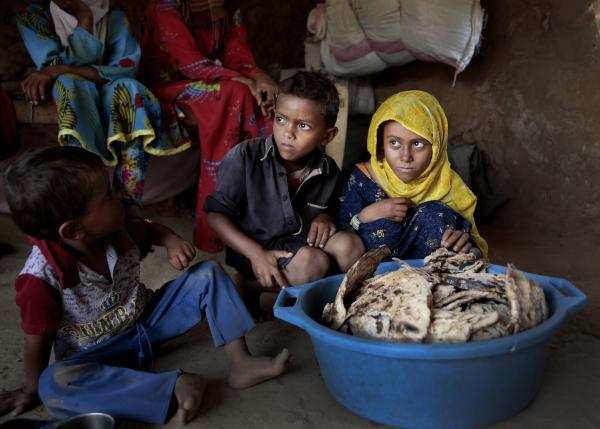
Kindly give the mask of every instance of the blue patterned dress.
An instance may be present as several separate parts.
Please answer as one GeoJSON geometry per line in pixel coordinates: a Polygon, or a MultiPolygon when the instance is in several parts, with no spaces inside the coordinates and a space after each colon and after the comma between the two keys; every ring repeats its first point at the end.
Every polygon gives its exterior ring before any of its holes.
{"type": "MultiPolygon", "coordinates": [[[[397,222],[387,219],[379,219],[373,222],[361,224],[358,232],[367,249],[371,249],[386,245],[391,249],[393,257],[408,259],[424,258],[439,247],[444,230],[448,228],[465,232],[470,232],[471,224],[460,215],[444,204],[438,201],[429,201],[410,209],[402,222],[397,222]]],[[[339,219],[342,223],[349,224],[352,217],[357,214],[365,207],[390,197],[369,177],[360,168],[356,168],[345,184],[340,201],[339,219]]]]}
{"type": "Polygon", "coordinates": [[[164,131],[161,127],[161,110],[159,102],[145,86],[133,78],[141,55],[140,48],[131,31],[129,23],[124,12],[117,10],[109,12],[106,40],[104,48],[99,40],[81,27],[76,27],[69,39],[69,46],[63,46],[55,32],[49,9],[33,3],[19,13],[17,23],[25,44],[38,70],[57,64],[94,67],[107,82],[102,84],[91,82],[76,74],[62,74],[55,80],[52,90],[52,98],[57,110],[59,130],[58,135],[58,144],[82,147],[99,155],[106,165],[115,167],[115,187],[123,193],[124,202],[140,205],[148,154],[165,155],[177,153],[189,148],[189,141],[180,135],[177,128],[164,131]]]}

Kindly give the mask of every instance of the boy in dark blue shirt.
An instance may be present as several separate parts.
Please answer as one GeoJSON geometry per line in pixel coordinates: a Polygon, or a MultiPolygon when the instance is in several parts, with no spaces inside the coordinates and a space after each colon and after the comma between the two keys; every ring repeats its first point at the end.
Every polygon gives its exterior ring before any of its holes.
{"type": "Polygon", "coordinates": [[[281,82],[276,103],[272,136],[250,140],[239,144],[230,151],[219,168],[216,190],[209,196],[205,205],[210,225],[227,246],[226,261],[246,279],[263,289],[281,288],[313,281],[325,276],[331,268],[346,271],[365,251],[359,237],[353,233],[336,229],[335,216],[339,194],[339,170],[334,161],[322,151],[322,147],[331,141],[338,132],[335,123],[339,107],[339,96],[333,82],[323,75],[313,72],[300,72],[281,82]]]}

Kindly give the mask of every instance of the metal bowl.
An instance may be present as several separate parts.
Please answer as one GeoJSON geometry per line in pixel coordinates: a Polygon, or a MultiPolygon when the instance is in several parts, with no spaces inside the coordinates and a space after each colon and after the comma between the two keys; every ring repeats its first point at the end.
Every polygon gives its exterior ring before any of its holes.
{"type": "Polygon", "coordinates": [[[115,421],[113,417],[104,413],[87,413],[71,417],[54,424],[51,428],[55,429],[114,429],[115,421]]]}

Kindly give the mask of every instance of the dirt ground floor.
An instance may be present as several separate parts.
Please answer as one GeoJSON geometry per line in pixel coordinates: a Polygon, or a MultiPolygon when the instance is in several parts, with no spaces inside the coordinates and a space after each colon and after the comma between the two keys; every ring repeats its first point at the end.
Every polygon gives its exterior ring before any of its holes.
{"type": "MultiPolygon", "coordinates": [[[[489,240],[492,261],[499,264],[514,263],[519,269],[568,279],[589,296],[589,302],[584,311],[570,318],[560,332],[552,340],[541,389],[533,402],[521,413],[491,427],[512,429],[531,428],[559,429],[567,428],[590,429],[600,427],[600,323],[598,316],[600,306],[598,248],[600,231],[590,229],[589,225],[566,229],[561,233],[552,232],[539,225],[527,225],[511,221],[522,217],[506,212],[496,217],[493,223],[481,227],[482,234],[489,240]]],[[[326,427],[336,429],[383,427],[353,414],[337,403],[328,392],[319,371],[310,340],[305,332],[278,320],[260,323],[247,337],[252,352],[263,354],[274,354],[283,347],[289,348],[295,359],[292,368],[283,376],[246,390],[232,390],[225,383],[227,370],[223,351],[213,348],[209,331],[204,324],[162,348],[157,359],[157,371],[178,367],[204,375],[209,381],[201,416],[187,426],[191,428],[290,428],[297,429],[326,427]]],[[[14,254],[0,257],[0,375],[2,389],[12,389],[19,386],[23,377],[21,352],[22,339],[14,297],[13,281],[29,251],[29,243],[5,214],[0,219],[1,240],[8,242],[17,249],[14,254]]],[[[143,277],[148,287],[157,288],[177,274],[169,265],[161,248],[145,259],[142,267],[143,277]]],[[[150,211],[147,215],[170,226],[185,237],[191,237],[191,219],[189,214],[167,215],[150,211]]],[[[49,419],[42,406],[23,417],[49,419]]],[[[122,427],[141,428],[150,426],[126,423],[122,427]]],[[[165,428],[179,427],[175,421],[169,421],[165,428]]],[[[214,257],[222,262],[223,254],[214,257]]],[[[201,254],[197,259],[208,258],[201,254]]]]}

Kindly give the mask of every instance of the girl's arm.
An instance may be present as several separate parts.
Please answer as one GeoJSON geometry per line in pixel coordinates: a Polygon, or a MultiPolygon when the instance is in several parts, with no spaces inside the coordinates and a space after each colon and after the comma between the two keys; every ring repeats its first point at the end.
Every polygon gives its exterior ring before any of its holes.
{"type": "Polygon", "coordinates": [[[355,170],[351,175],[344,185],[341,197],[340,198],[338,217],[341,222],[349,225],[351,220],[356,214],[357,216],[367,204],[362,197],[362,191],[359,182],[359,177],[358,170],[355,170]]]}

